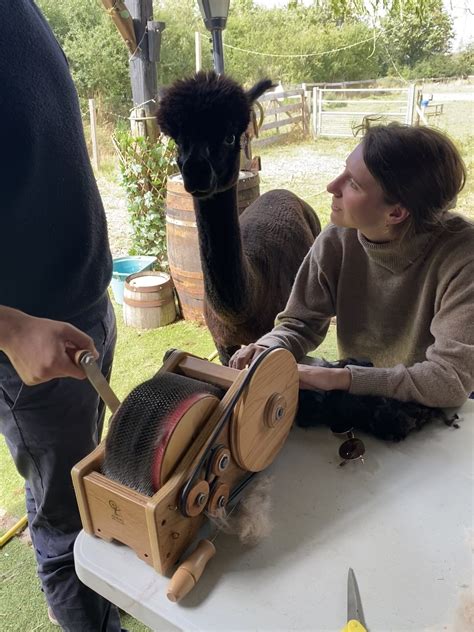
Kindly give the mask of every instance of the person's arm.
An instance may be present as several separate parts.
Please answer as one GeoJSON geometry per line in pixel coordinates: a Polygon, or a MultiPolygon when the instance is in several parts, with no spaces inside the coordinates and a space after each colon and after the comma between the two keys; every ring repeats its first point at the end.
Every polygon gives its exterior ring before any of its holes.
{"type": "Polygon", "coordinates": [[[349,368],[330,368],[304,364],[298,364],[299,385],[300,389],[315,390],[315,389],[327,391],[334,390],[338,390],[349,391],[351,384],[351,374],[349,368]]]}
{"type": "Polygon", "coordinates": [[[303,262],[298,272],[286,308],[277,316],[274,329],[255,342],[237,351],[231,358],[230,367],[241,369],[246,366],[268,347],[275,346],[286,348],[293,354],[297,361],[304,357],[308,352],[318,347],[325,338],[330,322],[331,317],[335,315],[335,291],[339,256],[330,240],[323,232],[316,240],[303,262]],[[324,259],[332,261],[330,272],[325,271],[324,259]]]}
{"type": "Polygon", "coordinates": [[[89,350],[98,356],[92,339],[87,335],[68,323],[30,316],[21,311],[0,305],[0,350],[4,352],[25,384],[32,385],[43,383],[54,378],[67,377],[82,379],[86,376],[81,369],[75,365],[73,359],[75,351],[83,349],[89,350]]]}

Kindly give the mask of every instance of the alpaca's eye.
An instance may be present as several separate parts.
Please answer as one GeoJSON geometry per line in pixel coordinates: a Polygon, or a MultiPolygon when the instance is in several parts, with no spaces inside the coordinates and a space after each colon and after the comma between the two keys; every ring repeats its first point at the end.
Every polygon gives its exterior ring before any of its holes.
{"type": "Polygon", "coordinates": [[[233,135],[229,135],[224,138],[224,143],[227,145],[232,146],[235,142],[235,135],[231,134],[233,135]]]}

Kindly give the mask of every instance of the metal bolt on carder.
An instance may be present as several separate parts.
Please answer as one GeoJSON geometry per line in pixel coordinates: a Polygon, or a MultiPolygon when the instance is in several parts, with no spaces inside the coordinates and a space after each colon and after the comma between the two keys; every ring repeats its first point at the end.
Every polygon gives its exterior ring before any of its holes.
{"type": "Polygon", "coordinates": [[[208,496],[208,495],[204,493],[200,493],[196,498],[196,504],[200,506],[204,505],[206,503],[208,496]]]}
{"type": "Polygon", "coordinates": [[[223,471],[228,467],[229,463],[229,459],[228,455],[223,455],[221,459],[219,460],[218,469],[221,471],[223,471]]]}

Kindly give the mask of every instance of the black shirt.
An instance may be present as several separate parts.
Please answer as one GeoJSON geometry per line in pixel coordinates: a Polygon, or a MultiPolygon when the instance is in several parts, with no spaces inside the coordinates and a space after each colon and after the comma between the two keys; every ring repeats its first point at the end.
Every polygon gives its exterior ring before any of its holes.
{"type": "Polygon", "coordinates": [[[19,309],[31,315],[69,321],[84,326],[101,316],[106,304],[105,294],[111,275],[112,264],[108,241],[105,214],[86,149],[78,100],[65,56],[44,18],[31,0],[0,0],[0,304],[19,309]]]}

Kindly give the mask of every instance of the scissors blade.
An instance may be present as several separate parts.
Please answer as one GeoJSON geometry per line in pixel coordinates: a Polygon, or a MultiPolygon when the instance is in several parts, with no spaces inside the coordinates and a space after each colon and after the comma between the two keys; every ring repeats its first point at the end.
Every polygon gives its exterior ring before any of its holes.
{"type": "Polygon", "coordinates": [[[365,628],[367,627],[365,622],[360,595],[355,575],[353,569],[349,568],[348,574],[347,595],[348,602],[347,611],[347,621],[355,620],[361,623],[365,628]]]}

